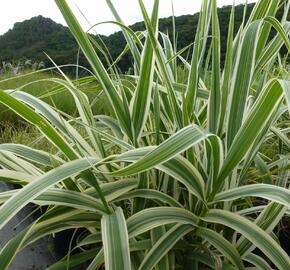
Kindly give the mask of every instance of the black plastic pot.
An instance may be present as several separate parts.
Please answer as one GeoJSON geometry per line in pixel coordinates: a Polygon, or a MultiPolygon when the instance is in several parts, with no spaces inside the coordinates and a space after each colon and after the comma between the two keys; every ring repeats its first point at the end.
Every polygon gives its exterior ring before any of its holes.
{"type": "Polygon", "coordinates": [[[286,251],[289,256],[290,256],[290,225],[289,223],[289,227],[287,227],[283,229],[279,232],[279,240],[282,248],[286,251]]]}
{"type": "MultiPolygon", "coordinates": [[[[52,248],[53,242],[47,237],[42,239],[41,239],[25,248],[18,254],[16,256],[9,268],[9,270],[37,270],[46,269],[47,266],[55,262],[55,254],[53,254],[52,248]]],[[[21,210],[0,232],[0,250],[11,239],[20,232],[33,222],[34,219],[31,215],[33,205],[29,205],[21,210]]],[[[0,182],[0,192],[10,190],[12,186],[8,185],[4,183],[0,182]]]]}

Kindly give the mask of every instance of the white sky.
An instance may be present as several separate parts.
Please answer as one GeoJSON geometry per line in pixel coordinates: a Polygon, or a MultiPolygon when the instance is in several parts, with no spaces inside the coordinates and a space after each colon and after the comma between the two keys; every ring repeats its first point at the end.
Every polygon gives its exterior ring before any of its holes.
{"type": "MultiPolygon", "coordinates": [[[[59,23],[66,25],[54,1],[55,0],[9,0],[4,2],[1,4],[0,15],[0,35],[12,28],[15,22],[19,22],[30,18],[34,16],[41,15],[48,17],[59,23]]],[[[113,19],[111,13],[106,4],[106,0],[67,0],[77,16],[85,30],[89,28],[88,24],[76,7],[77,6],[92,24],[113,19]]],[[[115,6],[125,23],[129,25],[142,20],[142,16],[139,10],[138,1],[136,0],[112,0],[115,6]]],[[[199,11],[202,0],[173,0],[175,15],[177,16],[185,14],[193,14],[199,11]]],[[[160,10],[159,17],[167,17],[172,15],[170,0],[160,0],[160,10]]],[[[118,27],[106,24],[98,27],[94,29],[100,34],[109,34],[118,30],[118,27]]],[[[217,0],[219,6],[229,5],[233,4],[233,0],[217,0]]],[[[152,6],[153,0],[143,0],[145,4],[148,8],[152,6]]],[[[246,0],[235,0],[236,4],[244,3],[246,0]]],[[[248,2],[256,2],[253,0],[248,0],[248,2]]]]}

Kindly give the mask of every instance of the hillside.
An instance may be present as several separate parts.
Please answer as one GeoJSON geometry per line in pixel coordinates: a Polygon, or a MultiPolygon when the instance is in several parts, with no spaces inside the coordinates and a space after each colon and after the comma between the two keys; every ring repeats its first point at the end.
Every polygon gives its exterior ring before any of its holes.
{"type": "Polygon", "coordinates": [[[53,57],[56,62],[60,64],[64,63],[75,62],[75,56],[77,52],[77,45],[68,28],[56,23],[52,20],[41,16],[37,16],[19,23],[15,23],[13,28],[0,37],[0,61],[14,61],[23,58],[40,61],[44,61],[47,65],[49,62],[43,52],[44,52],[53,57]]]}
{"type": "MultiPolygon", "coordinates": [[[[16,23],[12,29],[0,37],[0,61],[16,61],[23,58],[38,61],[44,61],[46,66],[51,65],[44,52],[51,56],[58,65],[70,63],[76,63],[76,58],[78,47],[68,28],[60,24],[56,23],[51,19],[38,16],[24,21],[20,23],[16,23]]],[[[175,18],[179,49],[184,47],[193,41],[198,21],[199,13],[192,15],[187,15],[179,16],[175,18]]],[[[124,47],[125,42],[121,32],[117,32],[109,36],[101,36],[109,51],[113,58],[117,57],[124,47]]],[[[218,9],[221,32],[222,51],[221,53],[222,61],[226,46],[227,30],[231,7],[228,6],[218,9]]],[[[172,17],[160,19],[159,23],[161,32],[172,34],[172,17]]],[[[237,30],[242,21],[243,13],[243,5],[236,6],[235,21],[235,32],[237,30]]],[[[121,70],[127,70],[130,65],[130,55],[126,55],[119,64],[121,70]]],[[[131,26],[134,31],[144,30],[144,25],[141,21],[131,26]]],[[[253,8],[253,4],[248,5],[247,16],[253,8]]],[[[86,65],[84,57],[81,57],[80,63],[86,65]]]]}

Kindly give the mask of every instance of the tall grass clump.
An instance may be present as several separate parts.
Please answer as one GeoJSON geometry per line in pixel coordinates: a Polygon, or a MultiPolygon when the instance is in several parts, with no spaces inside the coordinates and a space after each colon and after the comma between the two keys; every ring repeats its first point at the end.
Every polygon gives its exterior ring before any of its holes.
{"type": "Polygon", "coordinates": [[[131,75],[119,74],[114,62],[105,69],[95,50],[99,44],[83,31],[65,0],[55,1],[91,67],[90,79],[96,81],[106,96],[112,114],[96,115],[92,110],[92,104],[85,93],[59,69],[63,77],[52,80],[71,94],[78,112],[77,116],[66,115],[40,99],[20,90],[0,90],[0,101],[39,130],[56,151],[52,153],[25,145],[12,143],[0,145],[1,180],[21,184],[22,188],[0,193],[0,228],[4,227],[17,212],[30,202],[47,208],[40,218],[6,244],[0,252],[1,269],[6,269],[19,251],[41,237],[68,229],[81,230],[80,236],[72,253],[48,268],[49,270],[68,269],[86,263],[88,270],[99,269],[115,270],[144,269],[290,269],[290,258],[279,244],[275,233],[281,220],[289,214],[290,204],[289,177],[289,137],[290,82],[273,75],[271,70],[279,65],[279,50],[283,45],[290,49],[289,35],[290,25],[287,19],[290,1],[259,0],[248,20],[243,22],[236,35],[234,30],[235,10],[233,6],[229,22],[226,59],[222,66],[220,59],[220,33],[216,0],[203,0],[190,62],[183,57],[182,51],[177,51],[176,39],[171,42],[168,35],[158,32],[159,1],[155,0],[151,16],[147,12],[142,1],[139,1],[147,31],[135,33],[125,26],[111,0],[106,0],[127,42],[125,50],[131,53],[134,67],[131,75]],[[276,11],[284,7],[285,13],[280,22],[275,17],[276,11]],[[270,31],[275,31],[274,37],[270,38],[270,31]]]}

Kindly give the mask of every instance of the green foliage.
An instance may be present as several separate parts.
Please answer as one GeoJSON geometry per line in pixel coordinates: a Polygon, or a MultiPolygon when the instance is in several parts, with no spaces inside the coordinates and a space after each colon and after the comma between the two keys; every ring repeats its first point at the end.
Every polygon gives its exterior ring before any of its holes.
{"type": "Polygon", "coordinates": [[[60,77],[47,79],[56,85],[47,95],[67,90],[74,102],[76,115],[66,114],[35,96],[17,89],[0,89],[0,102],[39,130],[45,140],[53,149],[39,149],[30,144],[4,143],[0,144],[0,180],[20,184],[23,188],[0,193],[0,229],[7,225],[11,218],[29,202],[48,207],[41,217],[6,244],[0,252],[1,267],[6,270],[18,252],[31,243],[44,236],[68,229],[83,229],[85,237],[78,240],[74,248],[82,254],[70,254],[47,269],[69,269],[87,262],[87,269],[143,269],[254,269],[290,269],[290,259],[274,235],[279,223],[289,212],[289,138],[290,82],[286,71],[290,68],[280,59],[279,50],[284,45],[290,51],[290,23],[286,20],[290,2],[259,0],[238,30],[234,32],[235,8],[231,9],[225,66],[220,62],[222,47],[220,23],[215,0],[203,0],[192,55],[189,63],[166,34],[157,32],[159,1],[155,0],[150,18],[142,0],[138,0],[147,32],[135,33],[124,26],[111,1],[107,2],[123,32],[127,43],[126,50],[133,56],[134,66],[129,74],[120,74],[114,65],[106,69],[94,47],[98,47],[92,37],[83,31],[65,0],[55,0],[92,70],[89,76],[75,81],[70,79],[57,67],[60,77]],[[89,83],[95,83],[93,97],[103,90],[112,113],[105,115],[95,114],[87,88],[89,83]],[[280,22],[275,17],[279,9],[286,11],[280,22]]]}

